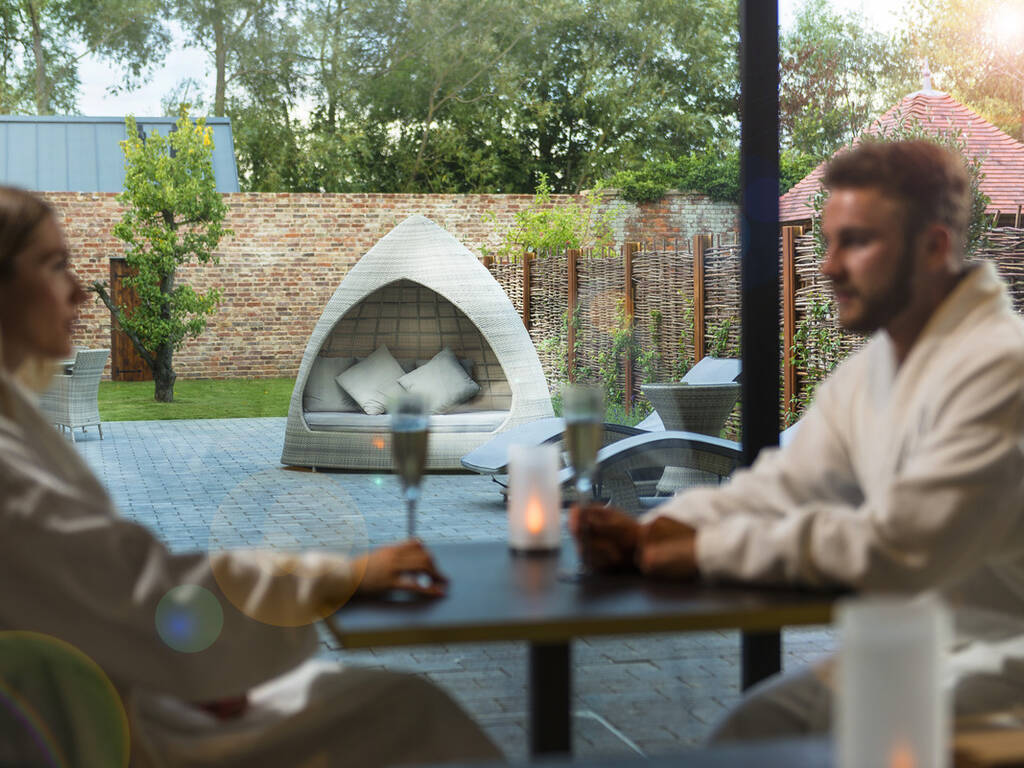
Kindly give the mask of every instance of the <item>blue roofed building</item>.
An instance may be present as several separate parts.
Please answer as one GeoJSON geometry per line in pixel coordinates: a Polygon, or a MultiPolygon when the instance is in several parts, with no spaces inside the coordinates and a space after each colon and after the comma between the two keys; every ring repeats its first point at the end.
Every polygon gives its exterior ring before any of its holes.
{"type": "MultiPolygon", "coordinates": [[[[122,192],[124,176],[124,158],[120,143],[126,136],[124,117],[28,116],[0,115],[0,182],[41,192],[122,192]]],[[[213,130],[214,149],[213,164],[217,190],[222,193],[239,192],[239,183],[230,118],[212,116],[205,121],[213,130]]],[[[175,125],[175,117],[137,117],[136,121],[141,131],[147,135],[155,130],[166,136],[175,125]]]]}

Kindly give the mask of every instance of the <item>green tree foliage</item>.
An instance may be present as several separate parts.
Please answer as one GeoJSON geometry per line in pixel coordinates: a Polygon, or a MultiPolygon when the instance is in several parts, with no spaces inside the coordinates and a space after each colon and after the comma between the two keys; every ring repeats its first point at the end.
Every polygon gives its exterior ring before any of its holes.
{"type": "MultiPolygon", "coordinates": [[[[702,193],[717,201],[740,202],[740,171],[738,150],[734,148],[724,154],[709,147],[706,151],[689,153],[674,160],[648,163],[637,170],[619,171],[607,181],[609,187],[616,188],[624,199],[639,202],[653,201],[661,198],[670,189],[702,193]]],[[[817,164],[817,158],[788,148],[780,154],[780,194],[784,193],[807,175],[817,164]]]]}
{"type": "Polygon", "coordinates": [[[913,0],[904,10],[908,46],[919,59],[927,59],[935,75],[935,85],[969,106],[998,127],[1019,140],[1024,140],[1024,10],[1024,0],[980,3],[969,0],[913,0]]]}
{"type": "Polygon", "coordinates": [[[206,327],[207,317],[215,311],[221,294],[215,289],[202,293],[177,280],[177,268],[194,260],[200,263],[219,262],[214,251],[222,237],[233,233],[222,225],[228,208],[216,191],[212,165],[212,130],[200,119],[193,123],[183,108],[174,130],[165,137],[156,132],[142,139],[133,116],[126,119],[127,139],[122,143],[126,164],[124,190],[118,199],[126,207],[122,220],[114,227],[114,235],[126,244],[125,260],[134,275],[125,279],[125,285],[136,290],[140,301],[134,309],[113,302],[103,281],[91,285],[153,373],[156,401],[172,403],[174,383],[173,355],[188,337],[197,337],[206,327]]]}
{"type": "MultiPolygon", "coordinates": [[[[545,175],[541,174],[532,205],[514,214],[513,223],[501,232],[502,245],[495,251],[504,257],[516,258],[523,253],[543,254],[564,248],[610,248],[613,242],[612,222],[618,210],[614,208],[602,209],[601,190],[592,190],[586,193],[582,201],[558,205],[553,202],[551,190],[545,175]]],[[[496,217],[492,215],[484,217],[496,223],[496,217]]],[[[482,251],[487,255],[488,249],[482,246],[482,251]]]]}
{"type": "Polygon", "coordinates": [[[143,74],[152,63],[162,57],[169,37],[159,17],[163,0],[0,0],[0,109],[5,112],[32,112],[43,115],[58,112],[75,112],[78,85],[78,60],[86,53],[92,53],[119,63],[126,68],[129,81],[133,82],[143,74]]]}
{"type": "Polygon", "coordinates": [[[307,127],[285,122],[275,100],[249,99],[254,109],[232,113],[246,187],[336,191],[531,192],[543,172],[553,192],[572,192],[591,187],[614,170],[700,147],[712,138],[736,132],[736,0],[681,3],[668,0],[401,0],[305,0],[299,4],[302,20],[297,73],[289,82],[299,83],[312,111],[307,127]],[[255,150],[270,143],[276,151],[261,161],[255,150]],[[278,140],[246,141],[248,133],[278,140]]]}
{"type": "Polygon", "coordinates": [[[806,0],[797,15],[793,27],[780,38],[780,116],[783,144],[820,160],[852,141],[869,123],[902,97],[919,88],[919,65],[910,55],[906,46],[898,39],[873,30],[859,13],[840,15],[833,10],[827,0],[806,0]]]}

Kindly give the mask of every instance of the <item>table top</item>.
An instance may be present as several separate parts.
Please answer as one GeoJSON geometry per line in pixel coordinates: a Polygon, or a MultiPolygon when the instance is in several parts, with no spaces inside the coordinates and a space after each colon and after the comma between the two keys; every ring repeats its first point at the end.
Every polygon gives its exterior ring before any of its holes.
{"type": "Polygon", "coordinates": [[[656,582],[635,574],[596,575],[576,584],[558,579],[559,569],[575,569],[576,559],[571,542],[564,542],[561,553],[550,555],[517,555],[510,552],[505,541],[444,544],[430,547],[440,570],[452,580],[444,598],[403,597],[354,601],[328,619],[328,626],[345,648],[492,641],[564,642],[579,636],[721,629],[768,631],[791,625],[830,623],[836,594],[796,590],[656,582]]]}
{"type": "MultiPolygon", "coordinates": [[[[529,763],[535,768],[570,768],[574,765],[584,765],[595,768],[676,768],[681,765],[690,768],[748,768],[753,765],[759,768],[828,768],[834,764],[833,746],[827,738],[810,738],[797,740],[782,740],[718,746],[684,752],[674,755],[651,757],[632,756],[612,758],[589,758],[584,761],[568,761],[564,758],[529,763]]],[[[469,763],[448,768],[495,768],[506,763],[469,763]]]]}

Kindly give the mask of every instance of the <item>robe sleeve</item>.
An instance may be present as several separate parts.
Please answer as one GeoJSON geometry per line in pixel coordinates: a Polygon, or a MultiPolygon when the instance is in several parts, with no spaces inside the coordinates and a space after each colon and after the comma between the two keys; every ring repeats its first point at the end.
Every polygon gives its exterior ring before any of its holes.
{"type": "Polygon", "coordinates": [[[242,551],[211,554],[171,554],[146,528],[117,516],[100,488],[66,479],[40,465],[38,457],[24,448],[17,431],[5,430],[0,420],[0,585],[0,628],[35,631],[61,638],[92,658],[117,685],[142,688],[191,700],[208,700],[237,695],[296,666],[317,650],[317,633],[310,623],[324,593],[346,596],[355,588],[355,578],[346,560],[326,554],[308,554],[289,558],[274,552],[242,551]],[[158,631],[157,611],[162,601],[184,618],[158,631]],[[207,648],[197,649],[187,636],[169,644],[165,639],[177,631],[193,633],[199,644],[212,639],[207,648]],[[209,610],[209,594],[217,601],[222,619],[209,610]],[[206,610],[194,599],[197,594],[207,595],[206,610]]]}
{"type": "MultiPolygon", "coordinates": [[[[822,586],[846,586],[861,589],[911,591],[952,582],[1018,542],[1024,471],[1024,364],[1019,353],[998,356],[979,354],[976,362],[962,366],[924,412],[927,423],[918,424],[915,440],[893,478],[856,478],[845,439],[855,427],[849,407],[831,386],[824,385],[790,447],[783,452],[771,451],[726,487],[686,493],[649,514],[673,516],[698,528],[696,546],[699,572],[706,578],[822,586]]],[[[878,451],[891,448],[879,442],[878,451]]]]}

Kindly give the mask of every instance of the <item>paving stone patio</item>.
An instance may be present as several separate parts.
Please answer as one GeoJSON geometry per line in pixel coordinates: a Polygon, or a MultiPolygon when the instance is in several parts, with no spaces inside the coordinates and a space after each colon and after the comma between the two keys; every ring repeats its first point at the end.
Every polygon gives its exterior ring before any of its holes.
{"type": "MultiPolygon", "coordinates": [[[[102,442],[94,430],[77,434],[77,449],[104,482],[123,514],[153,529],[173,551],[242,546],[362,548],[403,538],[405,521],[392,475],[288,470],[279,464],[285,418],[105,423],[102,442]]],[[[681,634],[632,636],[577,641],[573,646],[575,753],[580,756],[675,752],[701,742],[711,723],[738,700],[739,637],[734,631],[681,634]]],[[[454,645],[343,653],[325,633],[322,654],[349,663],[422,673],[447,690],[476,717],[512,760],[526,758],[526,646],[514,643],[454,645]]],[[[485,477],[462,474],[440,474],[427,477],[418,515],[418,534],[427,542],[504,539],[505,510],[495,485],[485,477]]],[[[834,650],[834,635],[827,627],[786,631],[784,638],[784,663],[787,669],[816,659],[834,650]]]]}

